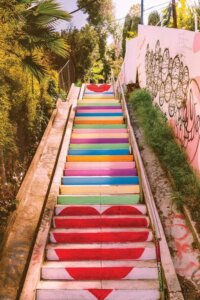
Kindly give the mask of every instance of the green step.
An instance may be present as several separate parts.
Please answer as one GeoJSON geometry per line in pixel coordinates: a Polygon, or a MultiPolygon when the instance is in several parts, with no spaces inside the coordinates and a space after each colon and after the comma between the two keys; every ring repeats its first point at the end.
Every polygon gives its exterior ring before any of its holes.
{"type": "Polygon", "coordinates": [[[113,124],[107,125],[101,124],[103,125],[97,124],[74,124],[73,128],[76,129],[83,129],[81,128],[88,129],[108,129],[123,128],[127,128],[126,124],[113,124]]]}
{"type": "Polygon", "coordinates": [[[79,205],[83,204],[88,205],[101,205],[99,204],[106,205],[130,205],[139,203],[140,199],[140,196],[136,194],[131,194],[133,195],[107,196],[73,196],[59,195],[57,199],[59,205],[60,204],[79,205]]]}
{"type": "Polygon", "coordinates": [[[129,149],[129,147],[130,147],[128,143],[126,144],[70,144],[70,149],[79,149],[83,150],[84,149],[88,150],[92,149],[93,150],[97,150],[95,149],[99,150],[104,149],[102,150],[110,149],[108,150],[121,149],[129,149]]]}

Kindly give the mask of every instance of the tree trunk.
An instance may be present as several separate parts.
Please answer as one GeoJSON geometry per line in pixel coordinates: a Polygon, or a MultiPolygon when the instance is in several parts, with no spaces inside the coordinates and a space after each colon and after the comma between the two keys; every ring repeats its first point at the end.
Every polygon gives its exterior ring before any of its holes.
{"type": "Polygon", "coordinates": [[[6,184],[7,181],[6,178],[5,166],[4,159],[4,154],[3,149],[0,149],[0,182],[2,185],[6,184]]]}

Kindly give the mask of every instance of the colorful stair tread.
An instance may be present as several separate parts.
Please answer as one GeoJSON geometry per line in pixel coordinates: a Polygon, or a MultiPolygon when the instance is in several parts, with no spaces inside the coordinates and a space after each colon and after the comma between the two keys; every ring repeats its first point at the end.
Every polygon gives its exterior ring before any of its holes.
{"type": "Polygon", "coordinates": [[[96,196],[92,195],[88,196],[80,196],[76,194],[77,195],[59,195],[57,199],[59,205],[60,204],[69,204],[67,205],[74,204],[86,204],[86,205],[90,204],[105,205],[109,205],[107,204],[114,205],[130,205],[139,203],[140,199],[140,198],[139,194],[118,195],[102,195],[96,196]]]}
{"type": "Polygon", "coordinates": [[[90,218],[87,214],[87,216],[57,216],[53,218],[53,227],[56,228],[106,228],[121,227],[119,228],[128,227],[147,227],[149,226],[149,222],[148,217],[144,216],[140,216],[126,215],[122,216],[116,215],[118,216],[112,215],[113,216],[107,215],[103,215],[105,216],[100,215],[96,216],[90,216],[90,218]]]}
{"type": "Polygon", "coordinates": [[[134,166],[136,166],[134,161],[126,162],[127,161],[119,162],[114,162],[108,161],[110,162],[66,162],[64,168],[67,169],[96,169],[108,169],[106,168],[113,169],[131,169],[136,167],[134,166]]]}
{"type": "Polygon", "coordinates": [[[128,215],[131,216],[146,215],[147,209],[146,211],[146,206],[142,204],[111,204],[113,205],[105,204],[88,204],[85,203],[81,204],[57,204],[55,208],[55,216],[109,216],[119,216],[123,217],[128,215]]]}
{"type": "Polygon", "coordinates": [[[111,185],[113,186],[107,185],[85,185],[87,186],[79,185],[74,186],[72,185],[60,185],[60,191],[61,195],[71,194],[72,195],[77,195],[77,191],[79,194],[86,195],[95,195],[108,194],[112,195],[119,194],[136,194],[140,193],[140,186],[138,185],[111,185]]]}
{"type": "Polygon", "coordinates": [[[127,138],[72,138],[70,141],[71,144],[96,144],[100,143],[98,144],[114,143],[118,144],[119,143],[126,143],[126,145],[129,141],[129,139],[127,138]]]}
{"type": "Polygon", "coordinates": [[[80,150],[107,150],[124,149],[129,149],[130,147],[128,143],[120,144],[121,143],[117,144],[70,144],[69,149],[80,150]]]}
{"type": "Polygon", "coordinates": [[[139,181],[138,176],[125,176],[121,177],[101,176],[102,177],[96,176],[91,177],[89,176],[65,176],[67,177],[62,177],[61,181],[63,185],[80,185],[78,186],[85,185],[134,185],[139,183],[139,181]]]}
{"type": "Polygon", "coordinates": [[[102,149],[98,150],[94,149],[96,150],[71,150],[71,148],[68,152],[68,155],[79,155],[77,156],[82,155],[128,155],[130,153],[129,149],[124,149],[104,150],[102,149]]]}
{"type": "Polygon", "coordinates": [[[129,142],[129,133],[123,115],[123,111],[121,103],[114,95],[112,86],[105,84],[98,85],[92,84],[86,84],[83,99],[78,101],[74,121],[70,142],[60,186],[60,193],[57,198],[52,225],[49,235],[49,243],[46,247],[46,259],[41,270],[41,280],[37,287],[36,300],[61,300],[65,299],[74,300],[129,300],[142,298],[144,300],[156,300],[160,298],[156,252],[153,234],[151,228],[146,205],[141,203],[139,179],[136,166],[129,142]]]}
{"type": "Polygon", "coordinates": [[[64,173],[64,176],[136,176],[137,174],[137,170],[135,169],[101,169],[93,170],[89,169],[87,170],[65,169],[63,173],[64,173]]]}

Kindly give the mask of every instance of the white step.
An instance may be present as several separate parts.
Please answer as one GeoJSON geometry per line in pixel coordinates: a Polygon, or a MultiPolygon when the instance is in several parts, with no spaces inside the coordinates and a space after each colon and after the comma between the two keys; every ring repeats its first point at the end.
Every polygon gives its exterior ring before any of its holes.
{"type": "Polygon", "coordinates": [[[111,244],[103,243],[97,243],[91,244],[93,243],[88,244],[84,243],[80,244],[48,244],[46,248],[46,256],[48,260],[58,261],[62,261],[67,260],[74,261],[81,260],[79,261],[88,260],[123,260],[121,259],[130,260],[152,260],[156,259],[156,253],[155,246],[153,242],[141,242],[139,243],[109,243],[111,244]]]}
{"type": "Polygon", "coordinates": [[[102,261],[93,261],[71,262],[46,262],[42,267],[42,271],[41,278],[47,280],[93,280],[101,280],[105,279],[109,280],[118,279],[126,279],[130,280],[135,279],[158,279],[158,272],[157,268],[156,261],[116,261],[102,261]]]}
{"type": "Polygon", "coordinates": [[[96,243],[100,242],[111,243],[117,242],[118,243],[123,242],[127,243],[128,242],[141,242],[152,241],[153,237],[151,229],[145,228],[95,228],[93,229],[89,228],[67,229],[57,228],[51,230],[49,234],[49,238],[50,242],[55,243],[73,243],[77,242],[82,243],[96,243]]]}
{"type": "Polygon", "coordinates": [[[108,281],[102,280],[104,281],[76,281],[72,282],[52,281],[40,281],[37,287],[36,299],[39,300],[96,300],[100,299],[111,300],[132,300],[136,299],[149,300],[156,300],[160,299],[159,284],[157,280],[124,280],[108,281]]]}

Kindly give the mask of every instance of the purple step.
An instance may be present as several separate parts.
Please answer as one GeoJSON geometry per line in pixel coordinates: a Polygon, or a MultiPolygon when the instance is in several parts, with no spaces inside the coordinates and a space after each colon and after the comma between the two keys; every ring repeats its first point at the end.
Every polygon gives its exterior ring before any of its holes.
{"type": "Polygon", "coordinates": [[[70,141],[71,144],[96,144],[100,143],[98,144],[115,143],[128,143],[129,141],[129,139],[127,138],[84,138],[86,139],[82,138],[83,139],[72,138],[70,141]]]}
{"type": "Polygon", "coordinates": [[[109,169],[93,170],[78,170],[68,169],[64,170],[64,176],[137,176],[137,171],[134,167],[134,169],[112,169],[114,170],[109,169]]]}

